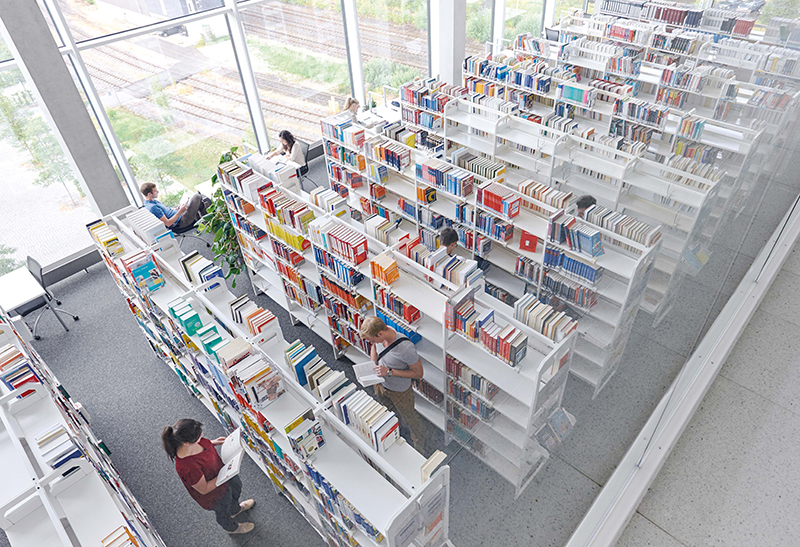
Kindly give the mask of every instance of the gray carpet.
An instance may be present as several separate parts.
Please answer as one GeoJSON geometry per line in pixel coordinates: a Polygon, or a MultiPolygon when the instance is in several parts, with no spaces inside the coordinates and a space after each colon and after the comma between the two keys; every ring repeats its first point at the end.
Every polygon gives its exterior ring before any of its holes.
{"type": "MultiPolygon", "coordinates": [[[[559,547],[565,543],[704,331],[714,319],[799,189],[794,145],[775,154],[775,175],[761,178],[742,215],[725,219],[712,246],[710,263],[694,278],[685,279],[674,309],[658,328],[652,328],[652,317],[640,312],[617,375],[594,401],[588,386],[571,377],[563,405],[579,419],[576,429],[522,495],[514,501],[512,487],[474,457],[452,443],[445,449],[451,457],[451,537],[456,547],[533,545],[559,547]]],[[[211,513],[204,511],[191,501],[160,445],[161,428],[184,416],[202,420],[210,437],[223,432],[205,408],[187,392],[173,372],[154,355],[104,266],[99,264],[52,287],[66,308],[82,317],[66,334],[52,316],[45,315],[39,326],[43,339],[34,345],[77,401],[81,401],[93,417],[93,428],[110,446],[114,463],[170,547],[246,545],[294,547],[324,544],[289,502],[274,493],[268,479],[247,458],[243,470],[244,496],[256,498],[257,505],[247,518],[257,523],[256,533],[232,538],[218,528],[211,513]]],[[[284,310],[265,297],[254,298],[248,280],[241,275],[233,292],[245,292],[277,315],[287,340],[300,339],[315,346],[321,356],[333,366],[350,372],[347,361],[335,362],[329,345],[305,327],[292,327],[284,310]]],[[[429,449],[442,446],[442,433],[426,422],[429,449]]],[[[326,180],[324,166],[316,159],[308,175],[318,184],[326,180]]],[[[208,256],[210,252],[197,240],[186,240],[183,251],[195,249],[208,256]]],[[[7,545],[5,536],[0,533],[0,545],[7,545]]]]}

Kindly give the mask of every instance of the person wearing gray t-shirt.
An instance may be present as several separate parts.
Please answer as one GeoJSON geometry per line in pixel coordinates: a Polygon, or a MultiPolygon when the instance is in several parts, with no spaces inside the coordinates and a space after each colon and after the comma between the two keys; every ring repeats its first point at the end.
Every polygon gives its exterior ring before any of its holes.
{"type": "Polygon", "coordinates": [[[375,363],[376,373],[384,379],[384,383],[375,385],[375,393],[384,405],[396,414],[401,421],[409,428],[413,444],[416,450],[424,455],[424,431],[420,417],[414,406],[414,394],[411,388],[412,379],[421,379],[423,375],[423,365],[412,342],[389,327],[379,317],[369,316],[364,321],[360,330],[361,337],[372,343],[370,359],[375,363]],[[382,347],[379,353],[378,344],[382,347]]]}

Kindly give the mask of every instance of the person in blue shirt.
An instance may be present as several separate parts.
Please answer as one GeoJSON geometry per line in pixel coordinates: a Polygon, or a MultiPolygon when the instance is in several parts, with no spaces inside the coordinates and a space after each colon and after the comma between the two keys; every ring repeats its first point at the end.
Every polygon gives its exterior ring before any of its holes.
{"type": "Polygon", "coordinates": [[[207,206],[210,202],[210,200],[198,192],[193,195],[186,203],[177,208],[167,206],[158,200],[158,189],[154,183],[147,182],[140,185],[140,190],[145,199],[144,206],[155,216],[164,223],[165,226],[173,230],[181,230],[192,226],[207,213],[207,206]]]}

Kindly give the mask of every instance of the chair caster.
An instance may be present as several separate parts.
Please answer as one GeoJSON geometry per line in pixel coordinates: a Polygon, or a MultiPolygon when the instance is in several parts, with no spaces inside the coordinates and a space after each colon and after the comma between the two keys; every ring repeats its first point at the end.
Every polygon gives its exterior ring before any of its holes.
{"type": "Polygon", "coordinates": [[[41,336],[39,335],[37,335],[33,337],[35,338],[33,339],[37,340],[41,340],[41,336]]]}
{"type": "Polygon", "coordinates": [[[63,303],[59,300],[56,300],[56,304],[59,306],[63,303]]]}
{"type": "Polygon", "coordinates": [[[75,315],[76,316],[73,316],[74,321],[78,321],[79,320],[79,316],[75,315]]]}

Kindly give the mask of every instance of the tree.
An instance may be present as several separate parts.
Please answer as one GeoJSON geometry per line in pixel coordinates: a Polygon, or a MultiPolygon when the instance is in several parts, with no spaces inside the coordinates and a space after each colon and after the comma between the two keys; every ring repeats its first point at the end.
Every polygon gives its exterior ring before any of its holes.
{"type": "Polygon", "coordinates": [[[490,9],[479,6],[479,9],[472,10],[472,13],[468,13],[466,25],[466,36],[477,42],[482,44],[491,40],[492,28],[491,30],[492,16],[490,9]]]}
{"type": "Polygon", "coordinates": [[[0,275],[3,275],[19,268],[24,265],[21,261],[11,256],[17,249],[0,244],[0,275]]]}
{"type": "Polygon", "coordinates": [[[764,24],[768,24],[773,17],[782,17],[792,19],[797,18],[800,13],[800,0],[768,0],[762,9],[758,21],[764,24]]]}
{"type": "Polygon", "coordinates": [[[4,123],[0,130],[0,136],[9,141],[17,148],[27,152],[32,155],[31,146],[27,129],[31,114],[29,109],[17,108],[9,98],[0,94],[0,118],[4,123]]]}

